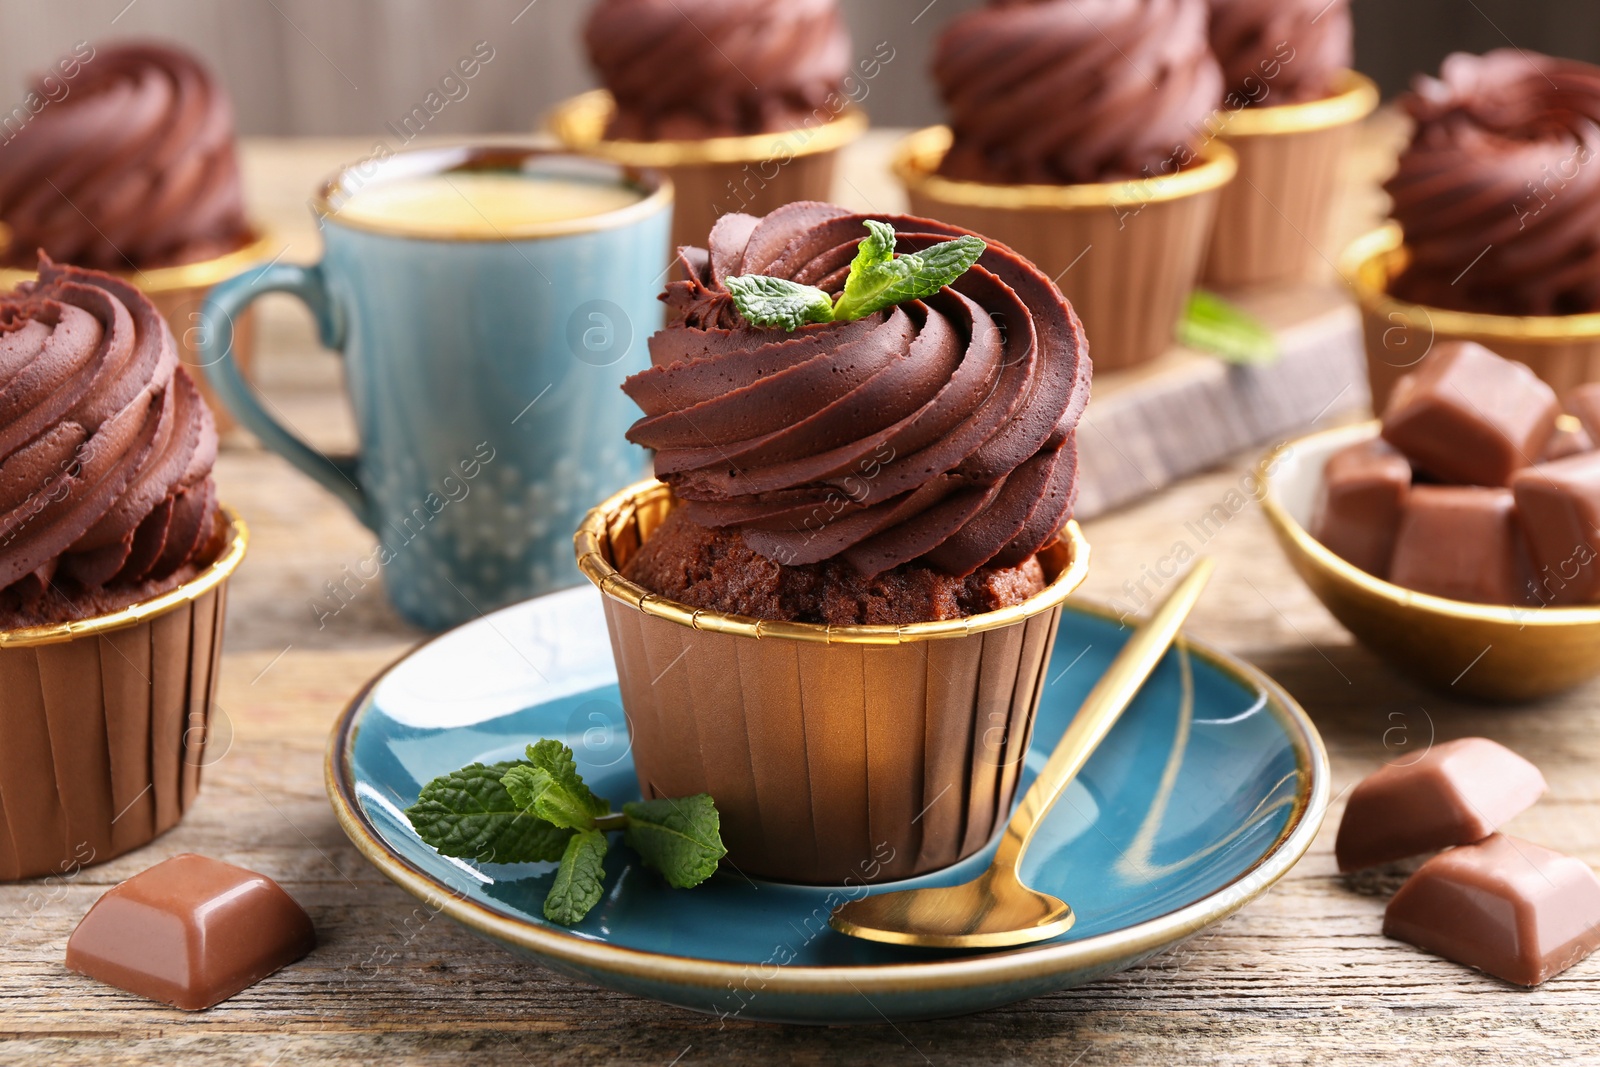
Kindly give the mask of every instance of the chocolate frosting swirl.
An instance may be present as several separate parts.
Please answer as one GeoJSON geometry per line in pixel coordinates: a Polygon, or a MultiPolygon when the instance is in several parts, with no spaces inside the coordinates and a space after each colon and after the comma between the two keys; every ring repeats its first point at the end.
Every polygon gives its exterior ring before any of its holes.
{"type": "Polygon", "coordinates": [[[1268,106],[1313,101],[1334,94],[1339,74],[1353,64],[1353,24],[1347,0],[1211,0],[1210,45],[1222,66],[1229,107],[1268,106]]]}
{"type": "Polygon", "coordinates": [[[1203,135],[1205,122],[1222,98],[1222,73],[1208,46],[1206,0],[992,0],[989,6],[954,18],[938,39],[932,70],[948,109],[954,141],[940,169],[949,178],[986,182],[1052,184],[1088,183],[1169,171],[1203,135]]]}
{"type": "Polygon", "coordinates": [[[137,43],[104,48],[83,63],[65,98],[46,106],[0,152],[0,218],[12,231],[5,258],[14,266],[32,266],[36,248],[75,265],[122,272],[211,258],[240,246],[249,237],[235,152],[233,112],[229,98],[198,60],[187,54],[161,45],[137,43]]]}
{"type": "Polygon", "coordinates": [[[593,7],[585,29],[585,42],[592,65],[618,105],[607,137],[632,140],[692,139],[761,133],[817,124],[834,116],[832,111],[816,114],[841,88],[850,65],[850,41],[835,0],[682,0],[602,0],[593,7]]]}
{"type": "Polygon", "coordinates": [[[1419,77],[1402,102],[1415,123],[1414,135],[1386,187],[1410,252],[1410,265],[1390,286],[1399,298],[1441,308],[1513,315],[1556,315],[1600,311],[1600,67],[1504,48],[1481,56],[1456,54],[1446,58],[1439,78],[1419,77]]]}
{"type": "Polygon", "coordinates": [[[218,446],[213,417],[178,359],[174,339],[157,309],[129,283],[102,273],[59,266],[42,257],[39,279],[0,297],[0,593],[7,605],[27,607],[53,588],[93,594],[104,588],[161,580],[198,561],[215,537],[217,508],[211,473],[218,446]]]}
{"type": "MultiPolygon", "coordinates": [[[[656,473],[673,487],[691,519],[707,527],[737,527],[752,550],[782,564],[804,564],[839,557],[869,577],[916,559],[961,577],[986,564],[1013,567],[1055,539],[1071,512],[1076,490],[1075,430],[1089,396],[1091,366],[1081,324],[1049,278],[1008,248],[993,242],[975,267],[932,298],[901,304],[857,321],[806,326],[791,333],[751,327],[739,315],[723,282],[729,276],[763,273],[839,293],[869,217],[826,204],[800,202],[761,218],[726,214],[711,232],[708,250],[682,250],[687,279],[670,283],[664,298],[678,319],[650,339],[651,368],[628,379],[623,388],[645,412],[627,437],[656,451],[656,473]]],[[[968,231],[911,216],[875,216],[896,228],[899,253],[915,252],[968,231]]]]}

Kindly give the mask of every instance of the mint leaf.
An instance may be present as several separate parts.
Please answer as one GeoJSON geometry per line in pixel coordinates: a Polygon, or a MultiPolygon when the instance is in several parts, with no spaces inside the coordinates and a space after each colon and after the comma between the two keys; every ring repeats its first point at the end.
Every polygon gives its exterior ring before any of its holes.
{"type": "Polygon", "coordinates": [[[1279,354],[1277,339],[1270,329],[1253,316],[1234,305],[1207,291],[1197,290],[1192,293],[1178,329],[1178,339],[1186,346],[1215,355],[1230,363],[1243,364],[1266,364],[1275,361],[1279,354]]]}
{"type": "Polygon", "coordinates": [[[596,815],[605,814],[605,810],[595,811],[594,799],[585,787],[582,794],[576,793],[542,768],[519,765],[511,769],[501,781],[513,801],[534,816],[558,827],[581,831],[595,828],[596,815]]]}
{"type": "Polygon", "coordinates": [[[527,766],[518,761],[488,765],[476,763],[431,781],[422,790],[417,803],[404,812],[423,841],[444,855],[491,863],[550,862],[560,858],[572,833],[531,815],[513,799],[500,780],[515,768],[527,766]]]}
{"type": "Polygon", "coordinates": [[[741,315],[753,326],[793,331],[808,323],[825,323],[833,320],[833,300],[824,290],[783,279],[758,275],[728,277],[725,283],[741,315]]]}
{"type": "Polygon", "coordinates": [[[547,919],[560,925],[572,925],[582,920],[603,896],[603,860],[609,845],[605,834],[596,830],[586,830],[573,835],[567,844],[553,883],[544,901],[543,912],[547,919]]]}
{"type": "Polygon", "coordinates": [[[712,798],[705,793],[691,797],[625,803],[622,809],[629,819],[624,838],[626,844],[637,852],[646,864],[659,870],[671,886],[688,889],[701,883],[713,873],[726,850],[720,838],[720,818],[712,798]]]}
{"type": "MultiPolygon", "coordinates": [[[[933,295],[958,278],[974,265],[986,249],[985,243],[974,235],[965,236],[938,244],[919,252],[882,261],[877,259],[876,245],[870,254],[858,253],[843,294],[833,310],[834,321],[851,321],[903,302],[933,295]]],[[[862,246],[881,241],[880,231],[874,229],[873,234],[862,246]]]]}
{"type": "Polygon", "coordinates": [[[895,231],[888,224],[874,220],[866,220],[865,225],[869,232],[869,236],[861,241],[845,282],[844,290],[834,310],[837,318],[838,307],[862,305],[868,301],[868,295],[865,291],[867,280],[876,270],[893,262],[896,243],[895,231]]]}
{"type": "Polygon", "coordinates": [[[543,739],[526,747],[527,759],[533,766],[547,771],[558,784],[578,798],[597,816],[610,812],[610,804],[606,799],[595,796],[587,787],[577,769],[573,752],[567,745],[553,739],[543,739]]]}

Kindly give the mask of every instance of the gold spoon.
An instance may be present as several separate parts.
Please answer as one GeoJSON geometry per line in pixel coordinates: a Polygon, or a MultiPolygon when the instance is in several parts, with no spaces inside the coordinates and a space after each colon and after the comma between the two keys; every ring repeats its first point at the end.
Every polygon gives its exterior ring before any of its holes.
{"type": "Polygon", "coordinates": [[[979,948],[1012,946],[1046,940],[1066,932],[1076,919],[1068,903],[1022,885],[1017,872],[1023,855],[1039,825],[1165,655],[1206,584],[1215,565],[1202,557],[1151,617],[1141,624],[1085,699],[1050,758],[1012,815],[990,867],[974,881],[955,886],[922,888],[871,895],[836,907],[830,919],[833,929],[855,937],[894,944],[952,948],[979,948]]]}

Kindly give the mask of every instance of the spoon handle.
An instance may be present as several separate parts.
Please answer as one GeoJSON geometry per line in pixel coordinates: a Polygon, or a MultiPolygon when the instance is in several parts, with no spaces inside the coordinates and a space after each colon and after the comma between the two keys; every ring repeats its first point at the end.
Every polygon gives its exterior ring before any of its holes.
{"type": "Polygon", "coordinates": [[[1015,868],[1040,822],[1044,818],[1161,661],[1202,592],[1214,568],[1213,560],[1202,556],[1159,608],[1134,633],[1081,705],[1046,764],[1021,801],[1008,824],[992,865],[996,868],[1015,868]]]}

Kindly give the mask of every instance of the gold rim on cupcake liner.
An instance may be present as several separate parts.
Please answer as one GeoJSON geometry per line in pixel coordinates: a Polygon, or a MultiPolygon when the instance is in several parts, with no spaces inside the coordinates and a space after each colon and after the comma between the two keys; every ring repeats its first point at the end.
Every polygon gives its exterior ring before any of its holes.
{"type": "Polygon", "coordinates": [[[623,165],[639,167],[675,167],[760,161],[785,152],[790,158],[814,155],[836,150],[858,139],[868,128],[867,114],[852,105],[824,124],[767,133],[688,140],[639,141],[605,138],[604,133],[616,108],[610,91],[601,89],[580,94],[557,104],[545,118],[545,126],[566,148],[623,165]]]}
{"type": "Polygon", "coordinates": [[[221,584],[235,571],[245,554],[249,540],[248,527],[235,511],[223,505],[220,510],[230,524],[230,542],[221,556],[198,575],[168,592],[110,613],[68,622],[0,631],[0,649],[36,646],[62,643],[82,637],[102,634],[130,627],[165,613],[182,603],[195,601],[221,584]]]}
{"type": "Polygon", "coordinates": [[[1218,136],[1228,138],[1303,133],[1345,125],[1363,120],[1377,108],[1381,98],[1378,88],[1372,80],[1356,71],[1347,69],[1340,73],[1335,95],[1303,103],[1227,109],[1217,112],[1227,119],[1218,128],[1218,136]]]}
{"type": "MultiPolygon", "coordinates": [[[[207,289],[261,262],[273,258],[276,240],[272,232],[264,227],[252,226],[250,240],[238,249],[210,259],[165,267],[110,272],[131,282],[147,295],[156,296],[188,289],[207,289]]],[[[35,270],[19,268],[0,268],[0,289],[8,291],[15,288],[18,283],[35,279],[38,275],[35,270]]],[[[4,250],[11,242],[10,231],[0,225],[0,250],[4,250]]]]}
{"type": "Polygon", "coordinates": [[[1406,302],[1388,295],[1388,286],[1410,261],[1400,225],[1392,220],[1352,242],[1339,259],[1338,267],[1363,309],[1375,317],[1398,325],[1425,324],[1436,333],[1459,339],[1480,340],[1491,347],[1494,340],[1556,344],[1600,340],[1600,313],[1539,316],[1518,316],[1456,311],[1406,302]]]}
{"type": "Polygon", "coordinates": [[[866,625],[846,626],[763,620],[693,607],[662,597],[623,577],[607,554],[614,535],[632,526],[640,513],[649,513],[648,528],[657,526],[675,504],[669,486],[650,479],[626,488],[589,511],[574,537],[579,570],[606,595],[647,615],[665,619],[691,629],[761,639],[785,639],[820,644],[895,645],[921,641],[964,637],[1017,624],[1060,604],[1082,583],[1089,567],[1090,547],[1076,521],[1067,522],[1056,549],[1066,557],[1056,577],[1045,589],[1019,604],[959,619],[896,625],[866,625]]]}
{"type": "Polygon", "coordinates": [[[1034,210],[1041,208],[1063,210],[1133,206],[1181,199],[1224,187],[1237,173],[1237,158],[1230,147],[1213,138],[1195,150],[1201,162],[1174,174],[1070,185],[984,183],[946,178],[936,173],[954,139],[949,126],[932,126],[911,133],[897,145],[892,162],[893,172],[908,189],[945,203],[995,209],[1034,210]]]}

